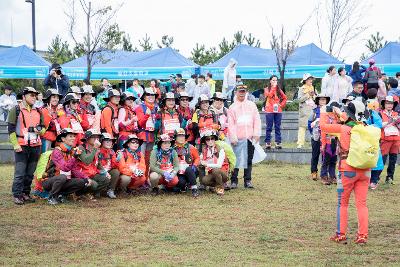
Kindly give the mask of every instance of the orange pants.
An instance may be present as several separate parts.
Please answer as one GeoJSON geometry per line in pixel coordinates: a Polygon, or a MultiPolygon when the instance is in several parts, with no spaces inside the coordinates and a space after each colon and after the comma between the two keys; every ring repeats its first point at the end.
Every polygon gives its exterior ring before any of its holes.
{"type": "Polygon", "coordinates": [[[354,191],[357,211],[358,217],[358,234],[363,235],[368,235],[368,209],[366,203],[368,189],[371,173],[370,171],[360,170],[352,171],[340,171],[340,177],[343,187],[344,188],[340,188],[340,182],[338,180],[338,196],[337,219],[337,233],[346,234],[348,225],[348,208],[350,196],[352,191],[354,191]]]}

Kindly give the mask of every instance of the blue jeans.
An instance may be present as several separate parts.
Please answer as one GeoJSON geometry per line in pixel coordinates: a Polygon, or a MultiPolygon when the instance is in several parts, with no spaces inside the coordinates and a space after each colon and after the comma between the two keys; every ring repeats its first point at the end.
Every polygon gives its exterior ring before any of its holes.
{"type": "Polygon", "coordinates": [[[281,143],[281,127],[282,113],[266,113],[266,132],[265,143],[270,143],[271,141],[271,134],[273,126],[274,124],[275,130],[275,142],[277,143],[281,143]]]}

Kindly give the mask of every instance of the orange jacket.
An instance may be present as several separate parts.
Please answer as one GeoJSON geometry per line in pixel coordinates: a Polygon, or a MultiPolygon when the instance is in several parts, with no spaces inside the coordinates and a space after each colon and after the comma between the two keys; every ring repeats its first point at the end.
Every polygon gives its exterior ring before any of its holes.
{"type": "MultiPolygon", "coordinates": [[[[320,116],[320,126],[321,130],[329,134],[338,136],[339,140],[338,144],[339,146],[339,150],[338,154],[340,159],[338,170],[341,171],[358,171],[362,169],[357,169],[347,164],[346,160],[348,155],[350,145],[351,129],[353,129],[349,126],[344,124],[338,124],[336,123],[330,124],[329,117],[327,113],[323,112],[320,116]]],[[[365,169],[362,171],[367,171],[371,169],[365,169]]]]}
{"type": "Polygon", "coordinates": [[[118,137],[119,130],[118,123],[118,106],[112,103],[108,103],[104,109],[102,110],[101,117],[101,129],[104,130],[114,138],[118,137]]]}
{"type": "Polygon", "coordinates": [[[145,157],[140,154],[142,153],[138,152],[137,153],[137,160],[126,148],[118,152],[123,154],[119,162],[119,170],[122,175],[130,176],[131,177],[135,176],[133,170],[136,168],[140,169],[144,174],[146,169],[145,161],[145,157]]]}
{"type": "Polygon", "coordinates": [[[60,126],[58,118],[59,118],[58,114],[59,110],[58,107],[54,108],[48,106],[41,109],[42,115],[43,113],[44,124],[46,131],[44,135],[41,137],[52,142],[56,141],[57,131],[61,131],[61,126],[60,126]],[[58,124],[58,127],[55,125],[58,124]]]}
{"type": "Polygon", "coordinates": [[[276,87],[268,88],[268,87],[264,89],[264,95],[266,100],[265,105],[265,112],[269,113],[273,113],[274,112],[273,107],[275,104],[278,104],[278,110],[277,112],[281,114],[282,110],[286,105],[287,98],[283,91],[278,87],[276,87]],[[279,98],[277,91],[279,90],[281,98],[279,98]]]}
{"type": "MultiPolygon", "coordinates": [[[[387,123],[395,122],[399,117],[398,118],[398,113],[394,111],[391,112],[390,117],[389,114],[384,110],[380,111],[380,113],[382,119],[382,123],[388,122],[387,123]]],[[[395,141],[400,140],[400,136],[385,136],[385,127],[382,127],[381,132],[381,140],[390,141],[395,141]]]]}
{"type": "Polygon", "coordinates": [[[200,158],[198,150],[192,145],[188,143],[187,143],[182,146],[175,145],[175,149],[178,155],[179,161],[184,160],[190,165],[195,165],[197,168],[200,162],[200,158]]]}

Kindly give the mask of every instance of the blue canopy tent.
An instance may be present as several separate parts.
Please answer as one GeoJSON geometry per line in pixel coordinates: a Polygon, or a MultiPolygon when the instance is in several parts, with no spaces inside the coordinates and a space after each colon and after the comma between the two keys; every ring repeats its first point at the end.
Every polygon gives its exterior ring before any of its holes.
{"type": "Polygon", "coordinates": [[[49,71],[49,67],[51,64],[45,60],[26,46],[22,44],[22,46],[5,49],[0,51],[0,78],[10,78],[15,79],[19,78],[26,79],[44,79],[47,75],[49,71]]]}
{"type": "Polygon", "coordinates": [[[400,43],[398,42],[389,42],[389,43],[368,58],[362,61],[361,63],[364,64],[368,65],[368,61],[373,58],[376,62],[376,65],[380,68],[382,72],[386,73],[389,76],[395,76],[396,72],[400,72],[400,43]]]}
{"type": "MultiPolygon", "coordinates": [[[[213,74],[213,78],[221,80],[223,77],[224,70],[231,58],[237,59],[238,63],[236,68],[237,74],[241,75],[243,79],[264,79],[273,74],[279,75],[277,67],[275,52],[270,49],[264,49],[241,44],[237,46],[233,50],[217,61],[201,68],[201,72],[205,74],[209,72],[213,74]]],[[[298,48],[294,52],[288,59],[288,62],[285,71],[285,78],[302,78],[304,73],[310,73],[315,77],[324,77],[327,68],[332,65],[339,66],[345,65],[340,61],[322,50],[312,43],[298,48]]]]}
{"type": "MultiPolygon", "coordinates": [[[[109,51],[102,52],[95,56],[95,64],[92,69],[91,79],[100,79],[104,77],[113,80],[120,80],[136,78],[144,80],[148,80],[152,78],[163,79],[168,79],[170,74],[182,74],[183,78],[190,78],[191,74],[196,73],[199,66],[186,58],[171,48],[163,48],[150,51],[137,52],[117,51],[113,52],[109,51]]],[[[64,72],[73,80],[85,78],[87,73],[86,66],[86,56],[84,56],[62,65],[64,72]]]]}

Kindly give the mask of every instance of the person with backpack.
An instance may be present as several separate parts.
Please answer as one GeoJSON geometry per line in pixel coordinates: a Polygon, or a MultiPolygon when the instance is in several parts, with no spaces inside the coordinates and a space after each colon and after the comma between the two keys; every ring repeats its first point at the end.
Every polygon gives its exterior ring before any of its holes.
{"type": "MultiPolygon", "coordinates": [[[[298,130],[297,147],[298,149],[303,148],[305,142],[306,130],[309,116],[311,115],[315,106],[314,98],[317,93],[312,84],[314,79],[312,75],[308,73],[303,75],[302,83],[302,87],[300,87],[298,91],[299,109],[299,123],[298,121],[299,126],[298,130]]],[[[325,95],[330,97],[330,95],[322,91],[321,90],[321,94],[325,95]]]]}
{"type": "Polygon", "coordinates": [[[59,112],[61,111],[61,107],[59,106],[59,102],[61,95],[56,89],[50,88],[45,91],[43,100],[44,104],[43,108],[41,110],[44,120],[44,126],[46,130],[44,134],[41,138],[42,142],[42,147],[41,152],[43,153],[46,151],[50,150],[52,146],[54,146],[55,141],[58,134],[62,129],[59,122],[59,112]]]}
{"type": "Polygon", "coordinates": [[[227,100],[225,96],[220,92],[216,92],[211,99],[212,100],[212,104],[209,111],[214,112],[214,113],[218,122],[220,126],[219,131],[219,137],[220,139],[225,141],[225,142],[229,143],[228,134],[228,108],[225,107],[224,104],[227,100]]]}
{"type": "Polygon", "coordinates": [[[101,132],[94,129],[90,129],[85,132],[85,136],[82,140],[82,144],[78,148],[81,152],[79,156],[77,157],[78,161],[77,163],[80,168],[80,170],[84,173],[86,177],[91,178],[92,182],[87,192],[94,195],[90,198],[99,198],[101,193],[106,190],[109,185],[111,177],[107,170],[103,166],[99,160],[98,157],[101,144],[99,140],[102,137],[101,132]]]}
{"type": "Polygon", "coordinates": [[[193,145],[195,145],[195,135],[193,131],[192,116],[193,118],[194,111],[190,108],[189,103],[193,98],[189,96],[187,92],[180,92],[178,96],[178,101],[179,105],[177,109],[182,122],[181,123],[187,134],[187,142],[193,145]]]}
{"type": "Polygon", "coordinates": [[[173,137],[177,129],[181,128],[181,118],[176,108],[176,103],[175,94],[171,92],[167,92],[164,96],[161,101],[161,107],[158,112],[156,119],[155,126],[155,131],[159,134],[157,135],[167,134],[173,137]]]}
{"type": "Polygon", "coordinates": [[[115,190],[120,179],[119,163],[117,159],[116,154],[113,149],[113,146],[116,139],[112,137],[107,133],[102,133],[100,140],[101,146],[98,152],[98,160],[103,169],[109,173],[110,181],[107,192],[107,196],[112,199],[116,199],[115,190]]]}
{"type": "Polygon", "coordinates": [[[64,97],[63,105],[63,109],[59,113],[59,122],[62,129],[66,128],[70,128],[77,134],[77,138],[75,139],[76,143],[75,145],[77,146],[81,144],[81,140],[85,134],[83,129],[88,127],[89,123],[86,118],[85,114],[82,114],[79,107],[80,99],[77,98],[75,94],[71,93],[64,97]]]}
{"type": "Polygon", "coordinates": [[[228,181],[229,163],[223,148],[216,144],[216,142],[218,139],[218,133],[214,130],[208,130],[204,132],[201,138],[201,144],[200,165],[199,169],[200,173],[200,183],[205,186],[215,187],[215,191],[217,195],[224,196],[224,184],[228,181]]]}
{"type": "Polygon", "coordinates": [[[378,82],[378,80],[381,75],[382,74],[380,69],[375,64],[375,59],[371,58],[373,59],[369,59],[368,64],[369,62],[369,67],[367,68],[365,72],[364,79],[366,82],[366,90],[370,88],[377,88],[379,87],[378,82]]]}
{"type": "Polygon", "coordinates": [[[159,192],[159,184],[165,189],[171,190],[178,184],[179,180],[177,175],[179,171],[179,158],[177,152],[173,149],[174,141],[168,134],[163,134],[159,136],[159,138],[156,147],[152,150],[150,158],[150,181],[152,189],[152,194],[157,195],[159,192]]]}
{"type": "Polygon", "coordinates": [[[145,175],[146,167],[145,158],[140,148],[143,142],[142,140],[138,138],[136,134],[130,134],[123,145],[123,149],[117,152],[118,156],[117,158],[119,161],[119,170],[121,174],[120,179],[120,187],[123,194],[127,193],[127,189],[136,189],[146,184],[147,179],[145,175]]]}
{"type": "Polygon", "coordinates": [[[98,108],[92,104],[96,94],[93,90],[92,86],[90,85],[86,85],[82,87],[81,91],[80,110],[82,115],[86,117],[88,124],[86,127],[83,127],[85,131],[89,129],[96,129],[100,132],[100,122],[101,112],[98,112],[98,108]]]}
{"type": "Polygon", "coordinates": [[[255,149],[254,144],[258,143],[261,133],[261,119],[257,107],[254,102],[247,100],[247,86],[239,86],[237,89],[234,103],[229,107],[228,114],[228,136],[236,156],[236,164],[231,177],[231,184],[230,188],[233,189],[237,188],[238,184],[238,178],[239,168],[244,168],[244,187],[249,189],[254,187],[251,181],[252,179],[252,163],[255,149]]]}
{"type": "Polygon", "coordinates": [[[179,160],[179,166],[178,177],[179,181],[177,186],[181,191],[185,191],[187,188],[191,190],[193,197],[198,197],[199,195],[196,179],[199,173],[198,168],[200,161],[198,150],[194,146],[190,144],[186,141],[186,133],[184,129],[180,128],[175,131],[175,143],[174,148],[177,153],[179,160]]]}
{"type": "Polygon", "coordinates": [[[157,93],[150,88],[146,88],[144,93],[142,97],[142,104],[138,105],[135,111],[138,118],[138,122],[139,130],[138,134],[139,139],[143,140],[143,144],[141,146],[141,153],[145,156],[146,168],[145,176],[148,178],[149,174],[150,155],[154,145],[155,139],[155,123],[156,115],[159,109],[156,103],[157,93]]]}
{"type": "Polygon", "coordinates": [[[117,138],[119,133],[119,125],[118,116],[120,99],[121,95],[119,91],[115,89],[112,89],[108,91],[107,97],[103,99],[105,100],[107,104],[106,105],[103,109],[101,113],[101,118],[100,122],[102,131],[106,132],[114,138],[117,138]]]}
{"type": "Polygon", "coordinates": [[[122,149],[124,144],[128,137],[130,135],[139,131],[138,122],[138,118],[136,115],[136,106],[135,102],[136,98],[131,92],[126,92],[122,94],[120,102],[120,107],[118,113],[119,132],[118,145],[118,149],[122,149]]]}
{"type": "MultiPolygon", "coordinates": [[[[347,243],[348,213],[348,206],[351,193],[354,191],[358,216],[358,230],[355,242],[357,244],[366,244],[368,236],[368,209],[366,203],[369,183],[371,175],[371,168],[368,164],[372,163],[376,165],[378,153],[373,147],[375,146],[379,147],[379,139],[374,136],[378,130],[372,126],[375,130],[368,129],[368,133],[361,136],[356,134],[361,130],[367,129],[364,124],[370,115],[364,103],[360,101],[352,101],[344,108],[347,118],[344,124],[330,123],[325,107],[321,107],[320,130],[329,134],[338,135],[339,141],[339,155],[340,159],[339,166],[339,175],[337,183],[338,200],[337,217],[337,229],[335,234],[329,239],[338,243],[347,243]],[[364,153],[365,146],[361,147],[360,143],[354,143],[361,139],[374,141],[367,144],[373,157],[368,163],[362,162],[358,164],[354,164],[354,155],[364,154],[370,160],[368,153],[364,153]],[[358,135],[356,138],[352,135],[358,135]]],[[[333,108],[338,117],[343,117],[339,108],[333,108]]],[[[360,156],[355,158],[361,160],[360,156]]]]}
{"type": "Polygon", "coordinates": [[[395,169],[396,164],[400,146],[400,133],[399,128],[400,118],[398,113],[394,111],[399,102],[395,100],[393,96],[388,96],[383,100],[381,102],[381,108],[380,115],[382,118],[381,143],[381,149],[383,160],[383,164],[385,165],[388,158],[389,158],[389,164],[387,168],[387,172],[386,181],[387,184],[393,184],[395,169]]]}
{"type": "Polygon", "coordinates": [[[57,145],[51,153],[45,172],[41,175],[40,182],[44,190],[49,191],[48,203],[51,205],[56,205],[65,202],[65,197],[70,194],[75,193],[82,193],[89,187],[92,185],[93,181],[86,176],[80,169],[77,163],[77,158],[80,154],[80,150],[75,148],[75,142],[76,135],[71,128],[63,128],[56,138],[57,145]]]}
{"type": "Polygon", "coordinates": [[[282,149],[281,142],[282,144],[281,133],[281,129],[282,111],[286,104],[287,98],[283,91],[279,87],[278,82],[278,78],[275,74],[269,77],[270,85],[264,89],[264,95],[266,99],[264,109],[266,113],[266,126],[265,149],[271,149],[271,134],[273,126],[275,126],[275,149],[282,149]]]}
{"type": "Polygon", "coordinates": [[[197,102],[197,108],[193,115],[192,119],[193,127],[196,139],[196,144],[199,145],[200,143],[200,138],[204,133],[205,131],[212,130],[219,130],[220,127],[218,123],[217,118],[214,112],[210,110],[210,106],[211,102],[207,95],[200,95],[197,102]]]}
{"type": "Polygon", "coordinates": [[[35,169],[40,156],[41,148],[41,140],[40,136],[45,133],[44,120],[43,115],[40,110],[33,108],[38,92],[33,87],[25,87],[22,92],[22,102],[21,102],[10,110],[7,121],[8,123],[8,127],[9,139],[14,148],[15,162],[14,178],[12,187],[12,191],[15,204],[20,205],[34,202],[34,199],[30,196],[31,186],[35,169]]]}

